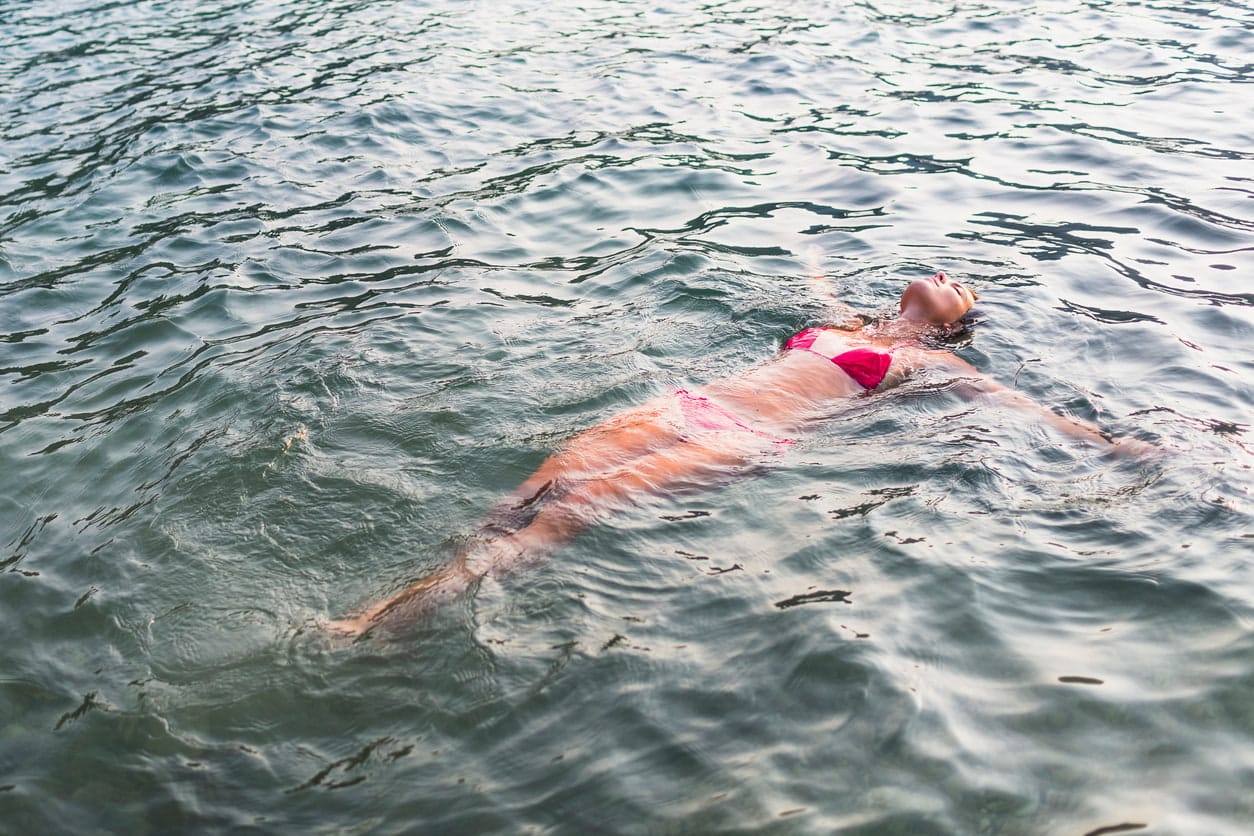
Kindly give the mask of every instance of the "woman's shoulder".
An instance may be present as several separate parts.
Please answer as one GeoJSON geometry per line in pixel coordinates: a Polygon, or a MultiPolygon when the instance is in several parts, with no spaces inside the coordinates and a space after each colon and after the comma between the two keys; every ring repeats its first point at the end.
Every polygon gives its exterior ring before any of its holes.
{"type": "Polygon", "coordinates": [[[902,362],[902,364],[916,368],[933,368],[964,373],[978,372],[975,367],[949,350],[924,346],[917,344],[906,344],[893,349],[894,358],[902,362]]]}
{"type": "Polygon", "coordinates": [[[805,349],[829,356],[834,356],[841,351],[858,347],[871,348],[875,345],[861,329],[849,330],[834,327],[823,326],[804,329],[788,339],[785,344],[785,349],[805,349]]]}

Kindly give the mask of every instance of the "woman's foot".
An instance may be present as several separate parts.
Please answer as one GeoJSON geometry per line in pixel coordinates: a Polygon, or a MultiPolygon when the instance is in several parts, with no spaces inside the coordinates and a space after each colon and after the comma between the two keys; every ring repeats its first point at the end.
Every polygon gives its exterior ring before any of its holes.
{"type": "Polygon", "coordinates": [[[336,636],[348,638],[355,638],[365,633],[372,625],[370,620],[364,616],[323,621],[319,625],[327,632],[336,636]]]}

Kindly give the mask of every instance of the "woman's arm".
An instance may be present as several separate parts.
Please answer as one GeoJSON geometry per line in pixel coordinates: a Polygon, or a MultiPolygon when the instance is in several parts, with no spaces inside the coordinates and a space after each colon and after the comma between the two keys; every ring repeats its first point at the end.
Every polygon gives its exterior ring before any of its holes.
{"type": "Polygon", "coordinates": [[[815,296],[824,302],[828,309],[828,317],[832,327],[844,330],[857,330],[866,324],[867,320],[855,309],[838,296],[829,278],[821,269],[819,261],[821,253],[817,247],[811,247],[807,252],[807,272],[808,282],[815,296]]]}
{"type": "Polygon", "coordinates": [[[933,359],[933,364],[952,369],[960,373],[963,379],[956,388],[958,392],[969,399],[982,398],[994,403],[1012,407],[1046,422],[1056,429],[1073,438],[1093,444],[1100,448],[1126,455],[1138,455],[1149,450],[1151,446],[1134,439],[1115,437],[1089,422],[1081,419],[1056,413],[1026,396],[985,375],[969,363],[948,352],[928,352],[934,355],[940,355],[939,362],[933,359]]]}

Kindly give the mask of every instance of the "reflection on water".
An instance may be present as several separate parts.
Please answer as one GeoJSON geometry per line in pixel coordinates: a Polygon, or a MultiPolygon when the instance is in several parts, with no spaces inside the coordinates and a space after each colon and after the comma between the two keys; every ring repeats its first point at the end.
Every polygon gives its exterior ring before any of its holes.
{"type": "Polygon", "coordinates": [[[0,466],[0,613],[8,636],[0,680],[0,816],[18,830],[425,829],[454,832],[613,831],[1239,833],[1254,815],[1250,578],[1250,255],[1254,248],[1247,113],[1254,17],[1231,2],[862,3],[789,5],[356,3],[0,3],[0,466]],[[442,563],[490,505],[574,431],[663,390],[720,376],[770,356],[788,334],[825,316],[805,277],[812,250],[846,299],[867,311],[885,310],[903,280],[943,267],[980,289],[979,327],[958,349],[966,359],[1044,403],[1162,447],[1152,463],[1109,461],[929,379],[825,423],[767,472],[717,491],[646,500],[524,576],[486,584],[399,640],[335,645],[315,625],[442,563]]]}

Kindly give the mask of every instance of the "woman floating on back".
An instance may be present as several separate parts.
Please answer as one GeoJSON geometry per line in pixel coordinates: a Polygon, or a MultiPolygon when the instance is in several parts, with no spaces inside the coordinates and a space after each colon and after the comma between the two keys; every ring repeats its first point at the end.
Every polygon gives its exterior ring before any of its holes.
{"type": "Polygon", "coordinates": [[[472,541],[448,565],[365,607],[358,615],[328,623],[330,631],[355,636],[377,627],[399,627],[437,605],[458,596],[487,575],[505,574],[544,557],[614,508],[640,495],[662,494],[680,487],[710,485],[772,450],[782,450],[815,419],[830,414],[833,403],[863,393],[885,393],[925,367],[951,372],[963,380],[962,391],[1024,410],[1066,434],[1104,448],[1134,452],[1139,442],[1111,440],[1092,425],[1046,410],[1028,398],[998,384],[950,352],[928,346],[939,331],[952,329],[974,304],[976,294],[941,271],[910,283],[902,294],[896,318],[867,326],[856,316],[840,327],[810,328],[791,337],[773,359],[741,373],[691,390],[677,390],[612,417],[569,440],[488,514],[472,541]]]}

